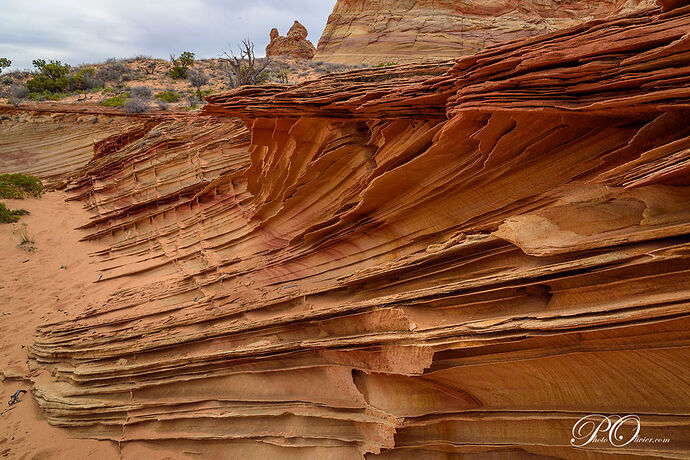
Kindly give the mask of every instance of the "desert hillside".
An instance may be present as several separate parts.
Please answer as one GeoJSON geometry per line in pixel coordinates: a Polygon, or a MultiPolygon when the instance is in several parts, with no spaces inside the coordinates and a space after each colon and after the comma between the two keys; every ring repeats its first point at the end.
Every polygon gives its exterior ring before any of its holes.
{"type": "MultiPolygon", "coordinates": [[[[26,71],[13,71],[0,74],[0,101],[27,109],[37,105],[67,106],[63,110],[72,111],[75,106],[89,107],[91,111],[102,108],[131,113],[198,111],[205,103],[205,96],[233,89],[232,70],[226,58],[208,59],[194,59],[187,76],[177,78],[170,75],[175,64],[169,60],[140,56],[127,59],[110,58],[104,62],[74,66],[64,63],[65,75],[70,81],[64,88],[48,91],[31,90],[26,83],[41,72],[37,69],[26,71]],[[141,101],[130,108],[128,102],[141,101]]],[[[286,55],[270,56],[265,69],[261,74],[261,84],[281,83],[286,84],[297,84],[325,75],[354,69],[359,66],[330,63],[286,55]]],[[[265,59],[259,57],[262,67],[265,59]]]]}

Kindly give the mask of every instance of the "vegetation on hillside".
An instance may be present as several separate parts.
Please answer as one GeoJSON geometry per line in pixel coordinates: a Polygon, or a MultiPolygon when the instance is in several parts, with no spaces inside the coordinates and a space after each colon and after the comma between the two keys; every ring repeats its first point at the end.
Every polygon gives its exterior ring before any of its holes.
{"type": "MultiPolygon", "coordinates": [[[[203,104],[203,98],[210,94],[248,84],[260,85],[268,83],[293,84],[325,74],[350,70],[351,66],[332,64],[316,61],[283,59],[268,59],[255,56],[253,43],[247,39],[242,42],[238,56],[229,51],[216,59],[197,60],[193,52],[186,51],[168,61],[144,56],[126,59],[109,59],[103,62],[72,67],[60,61],[39,59],[34,60],[34,69],[30,71],[11,70],[0,75],[0,97],[16,105],[28,101],[50,101],[89,102],[134,113],[149,112],[153,106],[165,111],[171,104],[178,109],[193,109],[203,104]],[[137,96],[131,93],[140,87],[148,87],[155,96],[137,96]]],[[[3,63],[10,65],[10,59],[0,58],[0,71],[3,63]]]]}
{"type": "Polygon", "coordinates": [[[177,93],[173,91],[167,90],[159,92],[155,95],[155,99],[161,100],[166,102],[168,103],[172,103],[176,102],[180,100],[180,95],[177,93]]]}
{"type": "Polygon", "coordinates": [[[173,55],[170,56],[172,67],[169,71],[169,75],[173,80],[186,79],[189,73],[189,69],[194,66],[195,58],[195,54],[188,51],[184,51],[178,59],[173,55]]]}

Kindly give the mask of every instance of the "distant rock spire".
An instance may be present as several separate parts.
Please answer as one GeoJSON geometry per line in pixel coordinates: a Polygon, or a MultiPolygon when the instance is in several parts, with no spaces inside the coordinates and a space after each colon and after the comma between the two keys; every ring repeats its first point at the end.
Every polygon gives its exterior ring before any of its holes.
{"type": "Polygon", "coordinates": [[[271,40],[269,44],[266,48],[266,55],[270,57],[281,56],[287,56],[295,58],[308,59],[312,59],[316,51],[315,47],[310,41],[306,40],[308,33],[307,29],[296,20],[288,32],[286,36],[280,36],[279,32],[277,28],[273,28],[270,33],[271,40]]]}

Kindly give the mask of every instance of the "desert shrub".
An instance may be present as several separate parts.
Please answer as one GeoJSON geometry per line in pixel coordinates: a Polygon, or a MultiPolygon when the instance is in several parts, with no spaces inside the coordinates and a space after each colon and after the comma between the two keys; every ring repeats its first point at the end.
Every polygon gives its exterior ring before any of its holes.
{"type": "Polygon", "coordinates": [[[182,68],[184,67],[175,66],[170,69],[168,73],[170,77],[174,80],[178,80],[187,78],[188,74],[188,69],[182,68]]]}
{"type": "Polygon", "coordinates": [[[129,96],[129,93],[123,93],[123,94],[105,99],[101,101],[101,105],[108,107],[116,107],[120,108],[123,107],[129,96]]]}
{"type": "Polygon", "coordinates": [[[48,62],[42,59],[33,60],[33,64],[38,73],[34,74],[33,78],[27,81],[26,85],[30,92],[41,93],[47,92],[52,93],[64,92],[69,87],[69,66],[58,61],[52,60],[48,62]]]}
{"type": "Polygon", "coordinates": [[[186,79],[189,73],[189,69],[194,66],[195,54],[189,51],[185,51],[177,58],[173,55],[170,56],[172,64],[172,66],[168,73],[170,77],[174,80],[182,79],[186,79]]]}
{"type": "Polygon", "coordinates": [[[191,94],[186,97],[187,104],[186,107],[188,109],[194,109],[198,107],[204,101],[196,94],[191,94]]]}
{"type": "Polygon", "coordinates": [[[397,62],[389,61],[391,62],[382,62],[378,64],[377,64],[373,67],[380,68],[398,65],[397,64],[397,62]]]}
{"type": "Polygon", "coordinates": [[[150,107],[148,100],[140,97],[134,97],[125,101],[124,108],[125,112],[130,113],[144,113],[148,111],[150,107]]]}
{"type": "Polygon", "coordinates": [[[115,89],[109,86],[104,88],[103,89],[101,92],[102,94],[113,93],[115,92],[115,89]]]}
{"type": "Polygon", "coordinates": [[[19,220],[21,215],[20,211],[16,210],[9,210],[4,203],[0,203],[0,223],[13,223],[19,220]]]}
{"type": "Polygon", "coordinates": [[[70,90],[91,90],[104,86],[104,81],[96,77],[96,71],[92,68],[86,68],[78,71],[70,76],[70,90]]]}
{"type": "Polygon", "coordinates": [[[209,79],[208,75],[202,71],[193,69],[189,71],[188,79],[191,85],[197,88],[197,94],[199,95],[201,91],[201,87],[208,83],[209,79]]]}
{"type": "Polygon", "coordinates": [[[323,74],[328,74],[342,72],[349,70],[350,68],[349,66],[342,64],[334,64],[321,61],[317,61],[312,63],[311,64],[311,68],[318,73],[323,74]]]}
{"type": "Polygon", "coordinates": [[[156,103],[159,109],[164,111],[168,110],[169,106],[169,104],[167,101],[163,100],[156,100],[156,103]]]}
{"type": "Polygon", "coordinates": [[[28,99],[35,101],[58,101],[62,99],[65,95],[64,93],[52,93],[46,90],[42,92],[30,92],[28,95],[28,99]]]}
{"type": "Polygon", "coordinates": [[[24,85],[13,85],[9,90],[10,102],[16,105],[21,101],[27,99],[29,95],[29,89],[24,85]]]}
{"type": "Polygon", "coordinates": [[[12,174],[4,174],[0,175],[0,198],[11,199],[22,199],[28,195],[37,197],[41,195],[44,191],[43,185],[40,179],[34,176],[17,173],[12,174]]]}
{"type": "Polygon", "coordinates": [[[32,75],[28,72],[16,70],[12,70],[3,74],[0,80],[0,83],[7,88],[5,91],[6,93],[12,85],[25,85],[26,80],[32,75]]]}
{"type": "Polygon", "coordinates": [[[101,88],[105,85],[104,81],[96,77],[95,74],[87,74],[83,78],[84,89],[89,90],[93,90],[101,88]]]}
{"type": "Polygon", "coordinates": [[[116,84],[125,81],[131,80],[130,69],[126,64],[115,59],[111,58],[106,61],[99,69],[96,75],[99,79],[105,82],[111,82],[116,84]]]}
{"type": "Polygon", "coordinates": [[[281,70],[271,71],[269,74],[270,79],[279,83],[283,84],[287,84],[288,82],[288,71],[285,69],[279,69],[281,70]]]}
{"type": "Polygon", "coordinates": [[[144,68],[145,73],[146,71],[146,75],[152,75],[157,72],[156,71],[156,66],[159,64],[155,61],[149,61],[151,62],[147,62],[145,67],[144,68]]]}
{"type": "Polygon", "coordinates": [[[133,98],[137,98],[145,100],[150,100],[152,96],[152,92],[150,88],[145,86],[140,86],[134,87],[130,90],[130,96],[133,98]]]}
{"type": "MultiPolygon", "coordinates": [[[[20,246],[29,246],[35,243],[34,237],[29,234],[27,224],[21,224],[13,231],[17,236],[19,240],[20,246]]],[[[13,211],[14,212],[19,213],[19,216],[29,214],[28,211],[19,209],[21,210],[13,211]]],[[[27,250],[35,250],[35,248],[27,248],[27,250]]]]}
{"type": "Polygon", "coordinates": [[[180,95],[177,93],[173,91],[167,90],[160,92],[155,95],[155,99],[164,101],[168,103],[172,103],[177,102],[180,100],[180,95]]]}

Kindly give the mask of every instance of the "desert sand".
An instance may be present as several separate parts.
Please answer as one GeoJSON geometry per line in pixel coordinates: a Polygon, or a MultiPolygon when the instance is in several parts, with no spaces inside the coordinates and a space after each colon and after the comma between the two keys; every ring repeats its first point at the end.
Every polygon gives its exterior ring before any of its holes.
{"type": "Polygon", "coordinates": [[[37,326],[59,320],[67,320],[78,312],[81,306],[104,301],[117,286],[113,283],[95,283],[100,269],[90,254],[103,246],[97,243],[79,242],[86,233],[75,229],[81,223],[87,223],[89,215],[78,202],[65,202],[68,194],[54,190],[39,198],[29,198],[21,200],[2,200],[13,209],[25,209],[32,214],[23,217],[19,223],[0,225],[0,321],[0,394],[2,398],[0,421],[0,456],[13,459],[98,458],[116,458],[117,446],[111,443],[76,439],[66,430],[53,427],[47,423],[31,394],[32,382],[47,371],[30,369],[27,363],[27,347],[32,343],[37,326]],[[20,389],[28,391],[17,405],[7,406],[10,396],[20,389]],[[34,242],[22,245],[18,233],[23,227],[34,242]]]}

